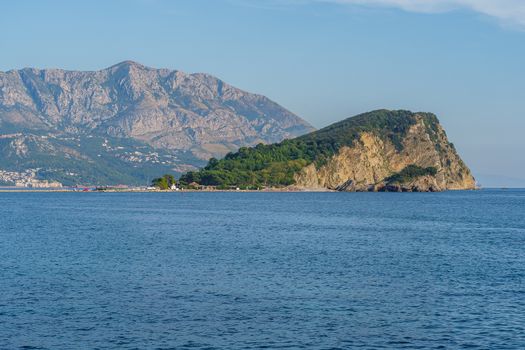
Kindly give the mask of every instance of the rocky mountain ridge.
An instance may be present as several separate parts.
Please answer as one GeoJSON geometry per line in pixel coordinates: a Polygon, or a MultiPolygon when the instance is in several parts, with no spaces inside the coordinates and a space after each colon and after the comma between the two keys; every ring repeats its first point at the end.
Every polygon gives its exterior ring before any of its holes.
{"type": "MultiPolygon", "coordinates": [[[[308,123],[264,96],[246,92],[234,87],[211,75],[199,73],[189,74],[175,70],[150,68],[131,61],[126,61],[99,71],[70,71],[58,69],[40,69],[30,68],[0,72],[0,135],[10,135],[21,133],[25,135],[48,136],[55,140],[93,136],[99,138],[128,139],[135,143],[175,155],[179,160],[172,164],[175,172],[200,165],[212,156],[221,156],[242,146],[277,142],[309,132],[314,130],[308,123]]],[[[3,161],[0,155],[0,169],[15,171],[17,160],[3,161]]],[[[60,152],[63,147],[55,147],[57,159],[61,157],[74,157],[74,155],[60,152]]],[[[28,153],[24,153],[22,159],[31,159],[31,148],[28,153]]],[[[45,147],[44,140],[36,136],[35,140],[45,147]]],[[[93,159],[93,166],[97,166],[97,159],[93,159]]],[[[83,155],[83,149],[76,150],[83,155]]],[[[45,166],[39,162],[38,167],[45,166]]]]}

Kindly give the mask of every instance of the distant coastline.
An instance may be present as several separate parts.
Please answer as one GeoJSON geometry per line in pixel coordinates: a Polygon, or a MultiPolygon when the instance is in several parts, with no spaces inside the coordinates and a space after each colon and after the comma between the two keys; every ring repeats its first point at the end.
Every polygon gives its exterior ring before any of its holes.
{"type": "Polygon", "coordinates": [[[190,189],[168,190],[164,190],[148,188],[97,188],[70,188],[66,187],[54,189],[54,188],[39,189],[10,186],[0,187],[0,193],[61,193],[65,192],[72,193],[187,193],[204,192],[208,193],[239,192],[272,192],[276,193],[285,192],[291,193],[298,192],[338,192],[330,189],[322,189],[314,188],[310,189],[300,188],[268,188],[256,190],[252,189],[190,189]]]}
{"type": "MultiPolygon", "coordinates": [[[[191,189],[169,190],[165,190],[142,188],[112,189],[114,188],[105,189],[89,188],[85,189],[64,187],[57,189],[50,188],[42,189],[25,188],[12,186],[0,186],[0,193],[226,193],[224,192],[233,193],[340,193],[341,191],[332,190],[330,189],[308,188],[267,188],[258,190],[252,189],[191,189]]],[[[488,188],[477,188],[476,191],[483,190],[523,190],[524,188],[492,187],[488,188]]],[[[453,192],[472,191],[474,190],[447,190],[441,192],[453,192]]],[[[415,193],[413,192],[397,192],[400,193],[415,193]]],[[[426,192],[418,192],[422,193],[426,192]]]]}

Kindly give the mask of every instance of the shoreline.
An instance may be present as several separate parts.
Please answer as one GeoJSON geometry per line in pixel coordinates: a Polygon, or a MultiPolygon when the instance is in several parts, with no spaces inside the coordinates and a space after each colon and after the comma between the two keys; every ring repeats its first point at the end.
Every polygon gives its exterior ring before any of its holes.
{"type": "Polygon", "coordinates": [[[200,190],[188,189],[176,191],[177,190],[151,190],[131,189],[127,190],[123,189],[119,190],[90,190],[86,191],[82,190],[66,189],[5,189],[0,188],[0,193],[227,193],[225,192],[232,193],[293,193],[308,192],[312,193],[317,192],[340,192],[335,190],[325,189],[306,189],[302,190],[296,189],[276,189],[254,190],[200,190]]]}
{"type": "MultiPolygon", "coordinates": [[[[330,193],[351,192],[353,191],[339,191],[322,188],[271,188],[260,190],[212,189],[195,189],[173,190],[133,189],[102,189],[104,190],[88,189],[89,190],[74,188],[46,189],[44,188],[36,189],[9,187],[0,187],[0,193],[330,193]]],[[[523,189],[521,188],[501,188],[497,187],[495,188],[459,189],[460,190],[447,190],[433,193],[468,191],[493,190],[510,190],[523,189]]],[[[389,192],[387,191],[383,193],[432,193],[430,192],[389,192]]],[[[378,191],[359,191],[357,192],[377,193],[381,193],[378,191]]]]}

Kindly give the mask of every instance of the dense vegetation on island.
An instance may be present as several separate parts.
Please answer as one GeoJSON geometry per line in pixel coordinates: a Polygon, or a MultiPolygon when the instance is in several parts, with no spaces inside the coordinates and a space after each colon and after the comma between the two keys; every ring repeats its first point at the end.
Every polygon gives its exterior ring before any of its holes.
{"type": "Polygon", "coordinates": [[[437,169],[434,167],[428,167],[424,168],[414,165],[409,165],[399,172],[385,179],[386,182],[390,184],[399,183],[405,183],[413,180],[419,177],[429,175],[434,177],[437,173],[437,169]]]}
{"type": "Polygon", "coordinates": [[[156,178],[152,180],[152,186],[157,188],[161,190],[166,190],[171,189],[172,186],[176,184],[176,180],[174,176],[169,174],[166,174],[159,178],[156,178]]]}
{"type": "MultiPolygon", "coordinates": [[[[243,188],[255,188],[265,186],[281,187],[290,185],[294,183],[294,174],[307,165],[314,162],[318,167],[323,164],[342,147],[352,145],[362,132],[373,132],[390,139],[397,149],[401,150],[403,146],[401,141],[408,130],[416,121],[416,113],[401,110],[397,111],[379,110],[352,117],[322,129],[300,137],[275,144],[267,145],[260,144],[252,148],[242,147],[237,152],[227,154],[224,159],[219,160],[212,158],[204,168],[198,171],[185,173],[180,179],[182,183],[196,183],[221,187],[236,186],[243,188]]],[[[436,116],[430,113],[417,113],[417,115],[425,118],[427,127],[435,128],[438,123],[436,116]]],[[[407,170],[412,173],[415,169],[407,170]]]]}

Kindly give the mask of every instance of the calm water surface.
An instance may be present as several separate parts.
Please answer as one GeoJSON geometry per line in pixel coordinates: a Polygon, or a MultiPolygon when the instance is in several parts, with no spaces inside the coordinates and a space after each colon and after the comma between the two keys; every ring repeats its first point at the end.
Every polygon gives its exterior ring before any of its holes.
{"type": "Polygon", "coordinates": [[[164,194],[0,193],[0,349],[355,349],[525,349],[525,190],[486,191],[427,194],[361,193],[168,193],[164,194]]]}

